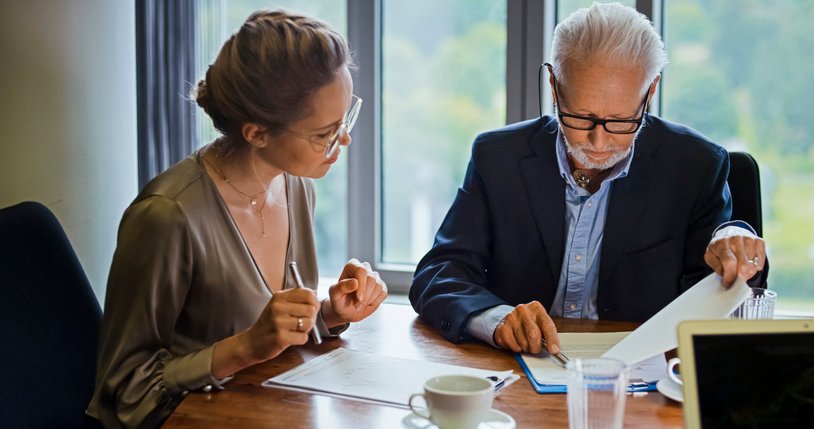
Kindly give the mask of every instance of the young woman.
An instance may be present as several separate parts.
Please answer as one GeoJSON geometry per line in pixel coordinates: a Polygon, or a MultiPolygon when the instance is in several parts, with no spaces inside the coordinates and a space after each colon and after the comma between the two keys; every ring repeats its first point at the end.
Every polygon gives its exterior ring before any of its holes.
{"type": "Polygon", "coordinates": [[[368,264],[350,260],[322,303],[311,289],[298,289],[287,269],[290,262],[297,262],[306,286],[316,288],[318,276],[313,227],[315,199],[311,178],[323,177],[350,142],[349,133],[362,102],[352,94],[351,61],[345,40],[322,21],[279,11],[254,13],[226,43],[200,83],[195,97],[223,136],[153,179],[124,213],[108,283],[98,362],[96,389],[87,412],[107,427],[150,427],[160,425],[189,390],[218,388],[232,374],[254,364],[275,358],[288,347],[305,343],[313,326],[324,336],[336,336],[351,322],[362,320],[373,312],[387,296],[386,286],[368,264]]]}

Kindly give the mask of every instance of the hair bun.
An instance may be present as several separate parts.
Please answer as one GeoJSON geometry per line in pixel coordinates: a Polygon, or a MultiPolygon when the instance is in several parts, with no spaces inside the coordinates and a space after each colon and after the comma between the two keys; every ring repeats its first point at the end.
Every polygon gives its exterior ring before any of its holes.
{"type": "Polygon", "coordinates": [[[195,98],[196,102],[205,112],[209,113],[210,102],[207,92],[207,88],[206,79],[201,79],[198,83],[195,92],[195,98]]]}

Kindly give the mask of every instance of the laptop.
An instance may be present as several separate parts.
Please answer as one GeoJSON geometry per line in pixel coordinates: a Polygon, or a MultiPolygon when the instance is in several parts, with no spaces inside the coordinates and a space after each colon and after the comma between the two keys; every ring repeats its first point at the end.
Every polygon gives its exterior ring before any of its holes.
{"type": "Polygon", "coordinates": [[[685,428],[781,428],[814,427],[814,319],[794,320],[726,320],[682,322],[678,327],[680,367],[683,381],[684,413],[685,428]]]}

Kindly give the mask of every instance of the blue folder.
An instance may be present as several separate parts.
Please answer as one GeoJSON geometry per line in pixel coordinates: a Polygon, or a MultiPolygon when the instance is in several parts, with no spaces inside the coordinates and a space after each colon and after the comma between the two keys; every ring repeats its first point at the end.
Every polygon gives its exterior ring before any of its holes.
{"type": "MultiPolygon", "coordinates": [[[[521,354],[515,352],[515,357],[523,370],[535,391],[540,394],[557,393],[567,393],[567,386],[559,384],[544,384],[535,379],[531,371],[526,364],[521,354]]],[[[652,382],[633,383],[628,386],[627,391],[630,392],[639,392],[656,391],[656,381],[652,382]]]]}

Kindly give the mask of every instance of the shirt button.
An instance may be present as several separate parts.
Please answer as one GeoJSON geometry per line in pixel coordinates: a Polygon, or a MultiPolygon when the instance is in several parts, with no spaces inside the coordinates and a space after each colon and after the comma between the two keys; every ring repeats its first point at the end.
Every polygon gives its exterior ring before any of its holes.
{"type": "Polygon", "coordinates": [[[580,261],[582,260],[582,255],[576,255],[575,258],[575,260],[579,262],[580,261]]]}
{"type": "Polygon", "coordinates": [[[572,311],[576,309],[576,305],[575,304],[571,304],[567,307],[570,308],[568,309],[572,311]]]}
{"type": "Polygon", "coordinates": [[[587,205],[588,208],[592,208],[592,202],[588,202],[587,205]]]}

